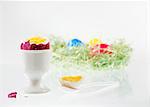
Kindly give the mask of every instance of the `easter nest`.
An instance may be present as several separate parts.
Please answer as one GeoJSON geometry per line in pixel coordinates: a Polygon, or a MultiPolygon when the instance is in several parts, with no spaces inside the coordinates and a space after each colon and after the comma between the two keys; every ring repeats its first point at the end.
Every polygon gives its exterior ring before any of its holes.
{"type": "Polygon", "coordinates": [[[129,44],[126,43],[124,39],[118,39],[111,43],[105,52],[101,52],[100,54],[92,54],[91,52],[92,48],[86,43],[85,42],[83,46],[68,47],[66,42],[62,38],[54,36],[51,36],[50,39],[51,43],[52,55],[51,61],[50,59],[51,64],[55,65],[59,70],[74,70],[72,69],[76,68],[76,70],[93,71],[99,71],[112,70],[116,70],[121,69],[126,67],[130,58],[132,51],[132,49],[129,44]]]}

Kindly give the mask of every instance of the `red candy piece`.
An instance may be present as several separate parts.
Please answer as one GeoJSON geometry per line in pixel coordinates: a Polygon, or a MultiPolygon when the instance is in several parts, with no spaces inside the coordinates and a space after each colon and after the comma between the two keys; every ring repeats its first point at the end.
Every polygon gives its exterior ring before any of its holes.
{"type": "Polygon", "coordinates": [[[8,94],[8,98],[16,98],[17,92],[10,92],[12,93],[8,94]]]}
{"type": "Polygon", "coordinates": [[[105,44],[100,44],[100,48],[108,48],[109,45],[105,44]]]}

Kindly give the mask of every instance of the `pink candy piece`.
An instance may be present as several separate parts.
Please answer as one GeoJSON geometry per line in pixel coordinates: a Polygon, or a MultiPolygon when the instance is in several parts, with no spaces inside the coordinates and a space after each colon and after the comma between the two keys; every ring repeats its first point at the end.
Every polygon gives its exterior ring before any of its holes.
{"type": "Polygon", "coordinates": [[[12,93],[8,94],[8,98],[16,98],[17,92],[10,92],[12,93]]]}
{"type": "Polygon", "coordinates": [[[26,50],[30,50],[31,46],[28,40],[27,42],[23,43],[21,43],[21,49],[26,50]]]}

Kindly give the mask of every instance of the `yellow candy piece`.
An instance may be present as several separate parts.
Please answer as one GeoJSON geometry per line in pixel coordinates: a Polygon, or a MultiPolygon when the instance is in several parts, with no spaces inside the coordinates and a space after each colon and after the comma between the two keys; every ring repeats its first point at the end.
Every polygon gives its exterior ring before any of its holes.
{"type": "Polygon", "coordinates": [[[96,38],[93,39],[89,41],[89,46],[95,46],[97,44],[101,44],[102,42],[100,39],[96,38]]]}
{"type": "Polygon", "coordinates": [[[79,82],[82,78],[82,76],[64,76],[60,79],[67,81],[72,82],[79,82]]]}
{"type": "Polygon", "coordinates": [[[47,39],[39,36],[35,36],[33,37],[32,37],[28,39],[30,43],[39,44],[44,43],[46,40],[47,39]]]}

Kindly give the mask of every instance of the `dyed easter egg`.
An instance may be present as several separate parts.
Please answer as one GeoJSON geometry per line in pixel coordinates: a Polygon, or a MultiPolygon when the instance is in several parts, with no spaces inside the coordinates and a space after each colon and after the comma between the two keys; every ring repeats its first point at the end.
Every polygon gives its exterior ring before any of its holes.
{"type": "Polygon", "coordinates": [[[67,45],[69,47],[74,47],[83,46],[84,45],[82,41],[78,39],[73,39],[69,41],[67,45]]]}
{"type": "Polygon", "coordinates": [[[94,46],[97,44],[101,44],[102,42],[100,39],[96,38],[92,39],[89,41],[89,46],[93,47],[94,46]]]}

